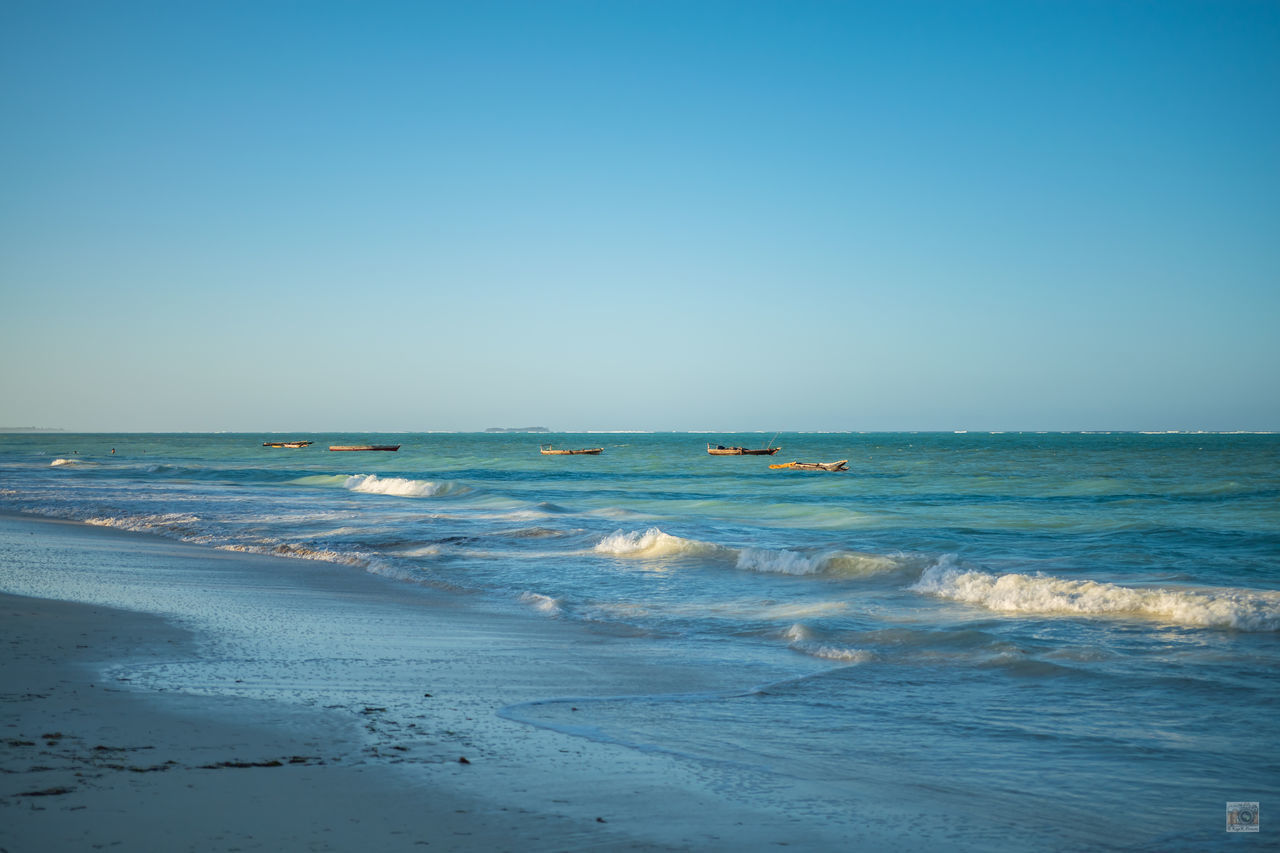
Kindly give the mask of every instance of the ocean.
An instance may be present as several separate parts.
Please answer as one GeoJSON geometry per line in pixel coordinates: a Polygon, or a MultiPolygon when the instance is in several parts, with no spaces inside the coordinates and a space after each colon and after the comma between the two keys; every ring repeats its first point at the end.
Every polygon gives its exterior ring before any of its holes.
{"type": "MultiPolygon", "coordinates": [[[[839,824],[852,802],[876,801],[882,822],[966,849],[1224,849],[1241,838],[1224,830],[1226,802],[1260,802],[1262,843],[1275,843],[1267,814],[1280,797],[1280,437],[1272,434],[779,434],[777,456],[710,457],[705,444],[763,446],[770,434],[31,434],[0,435],[0,510],[81,521],[219,548],[315,561],[415,597],[425,592],[498,617],[579,624],[640,659],[668,664],[701,689],[614,696],[548,696],[501,707],[503,720],[672,759],[742,799],[813,822],[839,824]],[[777,471],[770,463],[848,459],[848,472],[777,471]],[[543,456],[538,443],[603,448],[601,455],[543,456]],[[401,444],[399,452],[337,453],[329,444],[401,444]],[[264,448],[263,441],[313,440],[301,449],[264,448]]],[[[9,571],[0,574],[0,591],[202,616],[199,589],[153,586],[142,596],[121,580],[9,571]]],[[[254,695],[276,702],[330,703],[324,678],[286,688],[267,678],[254,695]]],[[[195,689],[190,669],[150,671],[156,689],[195,689]]],[[[296,642],[296,625],[255,627],[265,645],[296,642]]]]}

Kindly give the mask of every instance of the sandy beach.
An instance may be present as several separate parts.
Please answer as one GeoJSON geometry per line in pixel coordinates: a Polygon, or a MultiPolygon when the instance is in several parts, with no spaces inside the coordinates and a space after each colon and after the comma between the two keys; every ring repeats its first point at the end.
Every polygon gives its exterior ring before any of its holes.
{"type": "Polygon", "coordinates": [[[252,701],[173,695],[153,696],[100,681],[93,671],[103,662],[125,656],[141,662],[191,652],[191,637],[154,617],[90,606],[4,596],[0,601],[6,653],[0,665],[5,717],[0,752],[2,776],[0,846],[9,851],[118,848],[127,850],[410,849],[419,844],[497,846],[510,827],[499,822],[499,816],[446,791],[433,790],[430,797],[395,784],[364,760],[365,751],[350,727],[322,714],[288,714],[286,709],[256,707],[252,701]]]}
{"type": "MultiPolygon", "coordinates": [[[[499,708],[556,694],[599,695],[630,690],[688,689],[677,661],[660,666],[626,660],[625,645],[553,622],[475,615],[435,594],[424,594],[406,633],[404,606],[378,595],[385,580],[329,564],[216,551],[132,533],[28,517],[0,517],[0,566],[8,586],[40,586],[49,575],[97,574],[94,589],[109,590],[112,569],[126,569],[124,579],[165,568],[156,590],[119,591],[121,598],[143,602],[185,583],[184,595],[208,596],[209,607],[255,583],[270,590],[274,608],[296,611],[252,614],[247,619],[313,619],[302,612],[338,602],[363,617],[334,627],[337,635],[379,631],[382,642],[418,644],[411,657],[421,662],[421,714],[395,717],[321,674],[305,676],[327,701],[279,702],[254,698],[252,686],[262,670],[252,662],[230,666],[229,684],[188,684],[184,690],[148,688],[146,673],[193,665],[225,653],[222,643],[171,618],[115,607],[12,595],[0,596],[0,703],[0,848],[7,852],[93,849],[158,850],[497,850],[760,849],[789,843],[815,850],[838,840],[797,817],[755,811],[672,758],[516,723],[498,715],[499,708]]],[[[274,678],[290,667],[276,661],[274,678]]],[[[878,838],[868,826],[860,838],[878,838]]]]}

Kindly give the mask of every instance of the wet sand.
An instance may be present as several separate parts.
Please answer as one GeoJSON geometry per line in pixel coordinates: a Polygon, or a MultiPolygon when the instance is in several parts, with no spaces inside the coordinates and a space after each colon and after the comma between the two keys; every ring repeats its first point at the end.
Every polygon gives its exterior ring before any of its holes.
{"type": "MultiPolygon", "coordinates": [[[[674,661],[634,660],[627,642],[536,617],[509,619],[460,608],[434,592],[406,605],[397,581],[372,577],[346,566],[217,551],[137,534],[29,517],[0,516],[0,588],[24,592],[0,597],[0,849],[7,851],[93,849],[158,850],[634,850],[820,848],[854,840],[720,792],[688,761],[528,726],[499,716],[502,707],[551,695],[601,695],[726,686],[701,682],[674,661]],[[259,619],[286,619],[305,610],[363,615],[341,628],[351,634],[373,634],[403,658],[430,662],[421,669],[421,713],[392,715],[318,676],[309,689],[334,692],[334,703],[265,701],[231,684],[156,689],[143,675],[216,659],[222,645],[170,616],[31,596],[51,575],[95,575],[94,585],[55,584],[59,589],[112,590],[110,583],[142,585],[163,566],[152,590],[120,592],[128,601],[158,601],[179,575],[199,601],[260,583],[276,606],[296,613],[259,614],[259,619]]],[[[856,840],[873,849],[892,846],[892,839],[867,832],[856,840]]],[[[256,677],[251,665],[236,682],[256,677]]]]}

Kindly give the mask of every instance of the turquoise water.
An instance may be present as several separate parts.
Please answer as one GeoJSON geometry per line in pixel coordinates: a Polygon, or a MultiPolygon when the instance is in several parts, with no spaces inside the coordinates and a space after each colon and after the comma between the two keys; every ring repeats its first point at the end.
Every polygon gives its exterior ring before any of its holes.
{"type": "Polygon", "coordinates": [[[768,434],[36,435],[0,435],[0,508],[154,533],[217,547],[317,560],[458,595],[482,607],[580,623],[633,640],[637,651],[674,648],[690,665],[751,667],[786,676],[725,693],[525,703],[502,711],[509,719],[685,757],[749,792],[820,820],[836,820],[843,802],[890,795],[905,826],[941,813],[965,824],[956,843],[981,848],[1199,849],[1227,845],[1222,813],[1226,801],[1276,801],[1280,777],[1280,437],[1272,435],[884,434],[781,434],[777,457],[710,457],[705,442],[762,446],[768,434]],[[847,474],[773,470],[768,465],[793,460],[850,462],[847,474]],[[541,457],[539,440],[563,447],[604,446],[601,456],[541,457]],[[400,443],[397,453],[330,453],[328,444],[400,443]],[[312,439],[305,450],[263,448],[263,440],[312,439]]]}

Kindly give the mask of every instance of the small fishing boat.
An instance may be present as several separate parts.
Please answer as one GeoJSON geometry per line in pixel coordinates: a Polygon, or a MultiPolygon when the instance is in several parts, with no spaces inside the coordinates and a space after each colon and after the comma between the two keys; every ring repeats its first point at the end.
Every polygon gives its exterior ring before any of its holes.
{"type": "Polygon", "coordinates": [[[550,445],[544,446],[540,445],[540,453],[544,455],[598,455],[602,453],[603,447],[574,449],[555,449],[550,445]]]}
{"type": "Polygon", "coordinates": [[[264,442],[263,447],[288,448],[301,448],[306,447],[312,444],[312,441],[289,441],[285,442],[264,442]]]}
{"type": "Polygon", "coordinates": [[[707,451],[710,455],[725,456],[756,455],[772,455],[777,453],[781,449],[780,446],[770,446],[759,449],[751,449],[737,446],[729,447],[722,445],[718,445],[714,447],[708,443],[707,447],[707,451]]]}
{"type": "Polygon", "coordinates": [[[807,462],[801,462],[795,461],[787,463],[773,464],[769,466],[772,469],[790,469],[816,471],[848,471],[847,460],[839,460],[839,461],[827,463],[807,462]]]}
{"type": "Polygon", "coordinates": [[[401,445],[351,445],[347,446],[339,445],[329,446],[329,451],[398,451],[401,445]]]}

